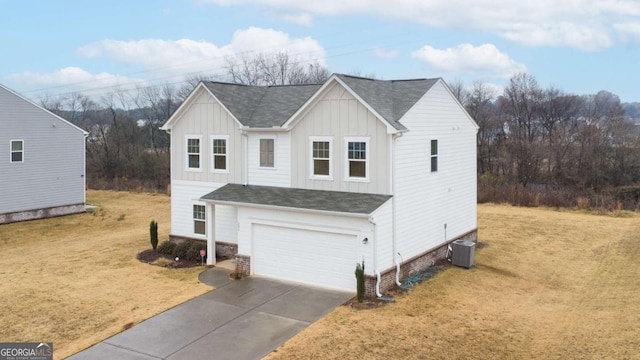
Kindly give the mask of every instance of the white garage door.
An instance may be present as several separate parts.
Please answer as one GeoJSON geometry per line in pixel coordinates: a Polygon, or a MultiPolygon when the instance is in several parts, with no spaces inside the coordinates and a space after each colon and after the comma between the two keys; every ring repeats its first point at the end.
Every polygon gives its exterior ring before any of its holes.
{"type": "Polygon", "coordinates": [[[356,291],[356,284],[354,272],[357,259],[356,250],[357,242],[356,236],[350,235],[319,231],[304,230],[286,227],[253,224],[253,265],[255,274],[325,287],[350,291],[356,291]]]}

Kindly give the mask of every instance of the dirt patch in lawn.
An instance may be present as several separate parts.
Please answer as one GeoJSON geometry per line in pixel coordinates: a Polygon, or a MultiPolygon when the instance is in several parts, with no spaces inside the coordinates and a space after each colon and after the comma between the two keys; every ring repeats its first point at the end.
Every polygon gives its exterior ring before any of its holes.
{"type": "Polygon", "coordinates": [[[364,311],[342,306],[309,327],[270,355],[266,359],[342,359],[346,358],[389,359],[638,359],[640,311],[640,216],[634,214],[624,217],[602,216],[572,211],[524,208],[488,204],[479,206],[479,237],[484,246],[476,250],[476,267],[469,270],[452,266],[415,287],[412,292],[394,295],[396,302],[364,311]]]}
{"type": "Polygon", "coordinates": [[[203,266],[202,262],[200,261],[197,262],[183,259],[176,260],[171,256],[162,254],[156,250],[152,249],[147,249],[137,254],[136,258],[141,262],[162,267],[175,269],[180,268],[187,268],[199,266],[203,266]]]}
{"type": "Polygon", "coordinates": [[[146,265],[136,259],[136,254],[149,247],[149,221],[156,220],[159,224],[159,238],[168,239],[170,219],[170,198],[164,195],[106,191],[87,191],[87,202],[99,206],[89,213],[18,223],[0,225],[0,241],[3,259],[0,268],[0,302],[3,306],[0,318],[0,337],[1,341],[38,341],[54,343],[54,358],[62,359],[136,324],[141,321],[212,289],[198,281],[198,276],[205,268],[200,266],[174,269],[146,265]]]}

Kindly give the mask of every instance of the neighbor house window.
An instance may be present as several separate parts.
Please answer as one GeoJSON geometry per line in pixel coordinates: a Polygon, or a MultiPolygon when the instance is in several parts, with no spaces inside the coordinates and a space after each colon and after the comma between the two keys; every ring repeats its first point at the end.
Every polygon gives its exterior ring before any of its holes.
{"type": "Polygon", "coordinates": [[[260,140],[260,167],[267,168],[274,168],[274,159],[275,149],[274,147],[275,143],[275,139],[271,138],[264,138],[260,140]]]}
{"type": "Polygon", "coordinates": [[[346,167],[345,171],[347,175],[348,180],[364,181],[368,180],[369,174],[369,138],[346,138],[346,167]]]}
{"type": "Polygon", "coordinates": [[[200,170],[201,168],[200,162],[201,162],[200,146],[201,138],[198,136],[187,136],[186,139],[187,167],[185,167],[189,170],[200,170]]]}
{"type": "Polygon", "coordinates": [[[324,179],[331,179],[332,173],[331,174],[332,146],[332,137],[310,137],[310,143],[311,161],[310,168],[311,178],[324,179]]]}
{"type": "Polygon", "coordinates": [[[206,235],[206,213],[205,206],[201,205],[193,205],[194,232],[196,234],[206,235]]]}
{"type": "Polygon", "coordinates": [[[211,137],[212,151],[212,158],[211,171],[216,172],[227,172],[228,168],[228,136],[224,135],[224,136],[215,135],[211,137]]]}
{"type": "Polygon", "coordinates": [[[431,151],[430,156],[431,168],[431,172],[437,172],[438,170],[438,140],[431,140],[431,151]]]}
{"type": "Polygon", "coordinates": [[[14,163],[19,162],[23,162],[24,160],[24,141],[22,140],[11,140],[10,143],[10,162],[14,163]]]}

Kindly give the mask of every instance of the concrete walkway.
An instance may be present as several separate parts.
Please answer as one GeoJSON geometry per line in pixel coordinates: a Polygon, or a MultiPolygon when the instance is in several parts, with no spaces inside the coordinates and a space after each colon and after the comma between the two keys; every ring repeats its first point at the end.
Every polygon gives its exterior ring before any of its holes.
{"type": "Polygon", "coordinates": [[[295,283],[282,282],[258,277],[251,277],[241,280],[230,280],[228,269],[212,268],[200,274],[200,281],[215,287],[215,290],[170,309],[69,358],[74,360],[93,359],[260,359],[308,326],[351,298],[354,294],[312,287],[295,283]]]}

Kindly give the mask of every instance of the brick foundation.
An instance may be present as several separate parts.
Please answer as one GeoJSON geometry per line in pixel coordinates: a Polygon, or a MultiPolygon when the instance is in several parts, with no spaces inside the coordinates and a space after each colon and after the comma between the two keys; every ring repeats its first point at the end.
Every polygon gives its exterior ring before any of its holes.
{"type": "MultiPolygon", "coordinates": [[[[464,234],[457,238],[451,240],[447,243],[438,247],[429,250],[412,258],[404,260],[400,267],[400,282],[404,278],[408,277],[425,270],[440,261],[446,259],[449,245],[452,242],[458,240],[465,240],[477,242],[477,229],[464,234]]],[[[381,272],[380,292],[383,293],[396,287],[395,279],[396,273],[396,266],[381,272]]],[[[366,275],[365,280],[365,296],[372,298],[376,298],[376,290],[375,292],[377,277],[374,275],[366,275]]]]}
{"type": "Polygon", "coordinates": [[[236,270],[236,274],[242,275],[245,276],[249,276],[251,272],[250,265],[250,256],[238,254],[236,254],[235,257],[236,270]]]}
{"type": "Polygon", "coordinates": [[[30,210],[8,213],[0,214],[0,224],[2,224],[32,220],[55,217],[85,212],[86,208],[84,203],[80,204],[67,205],[47,208],[30,210]]]}
{"type": "MultiPolygon", "coordinates": [[[[224,242],[216,242],[216,259],[227,259],[236,257],[238,245],[224,242]]],[[[187,237],[182,236],[170,235],[169,240],[176,243],[180,243],[185,241],[189,241],[206,244],[206,240],[198,239],[187,237]]]]}

